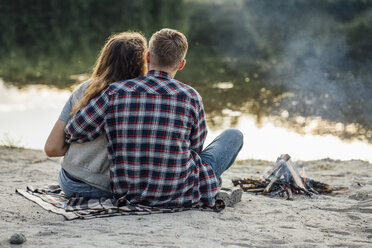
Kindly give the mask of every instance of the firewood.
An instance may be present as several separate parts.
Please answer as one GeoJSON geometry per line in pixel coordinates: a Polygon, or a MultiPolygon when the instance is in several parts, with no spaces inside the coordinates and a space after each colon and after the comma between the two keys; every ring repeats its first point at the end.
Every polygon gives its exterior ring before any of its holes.
{"type": "Polygon", "coordinates": [[[265,188],[246,188],[243,186],[240,187],[244,190],[242,191],[249,192],[263,192],[265,188]]]}
{"type": "Polygon", "coordinates": [[[283,196],[284,190],[281,188],[274,191],[272,191],[268,194],[271,196],[275,196],[279,195],[283,196]]]}
{"type": "Polygon", "coordinates": [[[314,194],[319,195],[319,192],[312,188],[313,187],[308,187],[309,192],[313,193],[314,194]]]}
{"type": "Polygon", "coordinates": [[[293,200],[293,196],[292,191],[290,187],[288,187],[287,190],[288,196],[288,200],[293,200]]]}
{"type": "Polygon", "coordinates": [[[233,185],[235,186],[239,185],[244,184],[244,183],[243,179],[239,178],[233,178],[232,181],[233,185]]]}
{"type": "Polygon", "coordinates": [[[257,185],[251,184],[247,184],[249,185],[245,184],[240,186],[245,189],[253,189],[258,188],[257,185]]]}
{"type": "Polygon", "coordinates": [[[268,184],[263,192],[265,194],[269,192],[270,190],[270,189],[275,182],[279,179],[282,174],[281,173],[283,166],[283,164],[281,164],[280,167],[279,167],[270,175],[273,175],[271,179],[270,178],[270,183],[268,184]]]}
{"type": "Polygon", "coordinates": [[[333,187],[328,184],[322,183],[309,178],[305,178],[300,176],[295,166],[291,160],[289,155],[285,154],[280,156],[275,164],[267,173],[264,180],[259,179],[243,178],[245,179],[237,178],[232,179],[234,186],[239,185],[245,192],[249,192],[266,194],[270,196],[281,196],[288,200],[293,200],[293,194],[304,194],[311,197],[315,194],[326,193],[330,193],[341,190],[346,190],[349,188],[344,186],[333,187]]]}
{"type": "Polygon", "coordinates": [[[277,161],[274,165],[267,173],[268,177],[269,177],[284,163],[290,159],[290,156],[288,154],[284,154],[280,156],[277,161]]]}
{"type": "Polygon", "coordinates": [[[302,179],[299,175],[297,171],[290,160],[289,159],[286,163],[286,165],[292,176],[294,180],[298,187],[305,191],[307,191],[305,186],[304,185],[302,179]]]}
{"type": "Polygon", "coordinates": [[[285,191],[287,190],[283,191],[283,198],[286,200],[288,200],[288,196],[289,198],[287,191],[285,191]]]}
{"type": "Polygon", "coordinates": [[[331,186],[332,191],[342,191],[349,190],[349,187],[345,186],[331,186]]]}
{"type": "Polygon", "coordinates": [[[306,178],[306,180],[302,178],[309,189],[311,188],[312,189],[319,193],[331,193],[335,191],[346,190],[348,190],[348,187],[344,186],[332,186],[328,184],[322,183],[314,180],[310,178],[306,178]]]}
{"type": "Polygon", "coordinates": [[[322,189],[318,189],[318,192],[321,193],[335,193],[335,191],[344,191],[349,189],[348,187],[344,186],[333,186],[333,187],[329,185],[328,185],[329,187],[322,189]]]}
{"type": "Polygon", "coordinates": [[[243,178],[234,178],[233,177],[232,182],[234,186],[241,185],[250,184],[254,185],[258,187],[266,187],[267,183],[266,180],[258,180],[247,178],[241,179],[243,178]]]}

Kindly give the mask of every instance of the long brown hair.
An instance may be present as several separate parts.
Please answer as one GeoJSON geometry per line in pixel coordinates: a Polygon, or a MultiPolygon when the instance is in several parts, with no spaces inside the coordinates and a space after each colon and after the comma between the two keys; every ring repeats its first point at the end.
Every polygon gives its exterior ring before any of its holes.
{"type": "Polygon", "coordinates": [[[146,38],[142,34],[135,32],[124,32],[116,34],[110,36],[101,51],[94,68],[91,79],[83,95],[73,107],[70,116],[74,115],[78,110],[86,106],[90,100],[95,97],[110,84],[117,81],[129,79],[144,75],[147,70],[146,58],[147,44],[146,38]]]}

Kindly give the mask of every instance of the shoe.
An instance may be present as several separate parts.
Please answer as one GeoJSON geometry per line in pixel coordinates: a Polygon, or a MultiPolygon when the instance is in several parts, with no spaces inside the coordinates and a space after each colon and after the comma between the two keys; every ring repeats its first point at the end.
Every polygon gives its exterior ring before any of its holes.
{"type": "Polygon", "coordinates": [[[240,188],[236,188],[235,190],[234,188],[231,194],[230,206],[232,206],[241,201],[243,192],[244,191],[240,188]]]}
{"type": "Polygon", "coordinates": [[[227,189],[229,188],[221,188],[217,194],[216,196],[216,200],[220,200],[224,202],[227,207],[231,207],[235,205],[236,203],[240,202],[242,197],[243,191],[241,188],[227,189]]]}

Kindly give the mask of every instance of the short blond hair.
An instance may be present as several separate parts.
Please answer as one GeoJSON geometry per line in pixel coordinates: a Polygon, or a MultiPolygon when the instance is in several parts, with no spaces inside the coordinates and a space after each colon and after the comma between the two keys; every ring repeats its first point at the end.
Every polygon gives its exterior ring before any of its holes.
{"type": "Polygon", "coordinates": [[[186,37],[180,32],[176,30],[166,28],[160,30],[153,34],[150,40],[149,45],[150,59],[151,59],[150,63],[158,66],[172,69],[176,69],[181,63],[184,58],[185,58],[188,47],[188,43],[186,37]]]}

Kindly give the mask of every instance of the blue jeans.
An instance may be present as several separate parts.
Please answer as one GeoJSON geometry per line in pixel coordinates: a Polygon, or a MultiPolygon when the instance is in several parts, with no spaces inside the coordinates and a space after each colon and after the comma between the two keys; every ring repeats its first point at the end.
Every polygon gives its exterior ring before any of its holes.
{"type": "Polygon", "coordinates": [[[70,197],[74,195],[76,196],[93,198],[108,197],[108,198],[113,197],[113,194],[109,192],[99,189],[81,181],[79,181],[75,179],[64,170],[61,167],[58,177],[59,184],[61,188],[67,197],[70,197]]]}
{"type": "Polygon", "coordinates": [[[210,143],[200,154],[200,156],[203,162],[207,162],[212,168],[215,173],[216,177],[219,179],[224,171],[225,171],[232,165],[236,158],[243,145],[243,134],[239,130],[235,129],[227,129],[210,143]]]}

